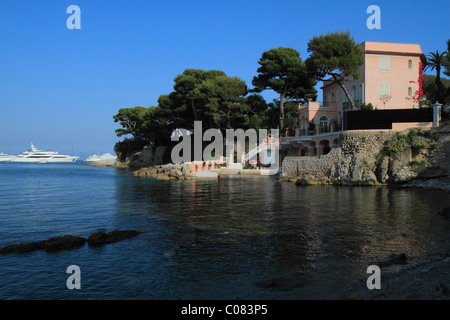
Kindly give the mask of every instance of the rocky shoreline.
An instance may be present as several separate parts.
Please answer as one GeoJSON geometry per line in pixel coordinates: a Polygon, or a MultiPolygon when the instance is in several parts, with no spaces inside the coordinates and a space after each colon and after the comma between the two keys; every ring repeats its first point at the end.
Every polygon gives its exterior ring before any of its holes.
{"type": "MultiPolygon", "coordinates": [[[[381,273],[381,288],[369,290],[366,284],[367,278],[369,274],[335,294],[331,299],[338,300],[450,300],[450,234],[444,234],[434,249],[423,256],[417,257],[407,257],[404,253],[391,256],[391,259],[387,261],[378,261],[373,263],[380,267],[381,273]]],[[[450,224],[450,207],[446,207],[437,213],[444,219],[443,222],[450,224]]]]}
{"type": "Polygon", "coordinates": [[[385,273],[381,267],[381,289],[367,289],[366,282],[367,278],[361,279],[337,294],[331,299],[336,300],[450,300],[450,252],[445,252],[428,258],[424,261],[413,266],[403,266],[392,271],[386,271],[385,273]]]}
{"type": "Polygon", "coordinates": [[[188,165],[184,164],[180,165],[170,164],[166,164],[164,165],[157,165],[149,167],[145,167],[135,171],[133,171],[133,175],[137,177],[143,177],[159,179],[164,180],[188,180],[192,179],[196,177],[192,170],[188,165]]]}
{"type": "Polygon", "coordinates": [[[392,185],[411,187],[436,188],[450,191],[450,132],[450,128],[443,127],[428,131],[407,131],[399,133],[386,131],[366,132],[345,132],[340,135],[339,146],[333,149],[326,155],[309,157],[289,156],[284,159],[281,181],[294,182],[298,185],[346,185],[369,186],[392,185]],[[419,150],[413,143],[407,142],[406,138],[422,142],[419,150]]]}

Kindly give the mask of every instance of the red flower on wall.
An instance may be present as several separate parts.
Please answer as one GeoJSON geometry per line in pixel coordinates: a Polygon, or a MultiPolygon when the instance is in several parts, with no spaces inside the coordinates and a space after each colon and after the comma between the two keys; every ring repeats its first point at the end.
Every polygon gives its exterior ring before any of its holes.
{"type": "Polygon", "coordinates": [[[419,65],[419,79],[418,77],[419,88],[418,92],[415,93],[418,95],[418,99],[420,99],[424,94],[423,87],[424,79],[423,72],[424,66],[422,62],[420,62],[419,65]]]}
{"type": "MultiPolygon", "coordinates": [[[[419,90],[415,91],[414,96],[410,97],[412,98],[407,97],[406,99],[408,100],[412,100],[417,103],[418,101],[419,103],[420,98],[424,96],[423,86],[424,80],[423,72],[424,66],[422,62],[419,62],[419,76],[418,78],[419,90]]],[[[415,81],[409,81],[409,83],[415,83],[415,81]]]]}

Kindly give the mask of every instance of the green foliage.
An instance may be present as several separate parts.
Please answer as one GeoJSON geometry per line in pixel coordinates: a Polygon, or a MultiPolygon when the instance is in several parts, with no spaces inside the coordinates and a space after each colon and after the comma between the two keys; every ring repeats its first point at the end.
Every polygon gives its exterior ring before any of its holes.
{"type": "Polygon", "coordinates": [[[435,53],[430,52],[427,56],[427,61],[424,70],[430,69],[432,72],[435,68],[436,70],[436,80],[439,80],[440,76],[440,72],[443,65],[446,61],[446,52],[439,52],[437,49],[435,53]]]}
{"type": "Polygon", "coordinates": [[[123,127],[115,131],[118,137],[129,134],[133,136],[133,138],[138,139],[142,138],[144,134],[142,130],[143,121],[144,115],[147,111],[147,108],[138,106],[133,108],[121,108],[117,114],[113,116],[114,122],[118,122],[123,127]]]}
{"type": "Polygon", "coordinates": [[[284,103],[291,101],[307,101],[311,99],[315,100],[317,91],[314,87],[317,82],[312,75],[308,71],[305,64],[302,60],[298,51],[292,48],[280,47],[263,52],[262,56],[258,62],[260,66],[257,70],[258,75],[253,78],[252,84],[255,88],[250,91],[255,92],[261,92],[269,89],[274,91],[280,95],[279,104],[279,129],[282,130],[286,127],[284,121],[285,116],[284,103]]]}
{"type": "Polygon", "coordinates": [[[135,139],[125,138],[125,139],[116,143],[114,147],[114,150],[119,160],[124,161],[126,160],[127,156],[140,151],[147,145],[147,142],[143,140],[139,139],[135,139]]]}
{"type": "Polygon", "coordinates": [[[428,98],[432,101],[438,101],[445,104],[449,99],[448,94],[448,90],[446,90],[444,85],[441,80],[440,74],[442,68],[448,67],[448,57],[446,51],[442,52],[441,53],[437,49],[435,53],[430,52],[427,56],[427,62],[425,66],[424,70],[430,69],[430,71],[436,70],[436,75],[435,79],[434,84],[428,82],[424,84],[424,91],[428,98]]]}
{"type": "Polygon", "coordinates": [[[374,106],[370,103],[366,104],[367,103],[361,103],[360,106],[360,110],[374,110],[374,106]]]}
{"type": "Polygon", "coordinates": [[[306,62],[307,68],[313,73],[318,80],[325,80],[325,77],[331,77],[331,80],[341,86],[352,105],[352,109],[354,109],[354,102],[344,85],[346,77],[351,76],[355,79],[360,79],[360,74],[356,71],[364,62],[364,55],[358,43],[351,37],[349,31],[345,32],[336,32],[318,36],[314,36],[308,43],[308,52],[312,52],[306,62]]]}
{"type": "Polygon", "coordinates": [[[410,143],[411,147],[417,150],[420,150],[426,147],[428,144],[425,138],[421,136],[415,136],[411,138],[410,143]]]}
{"type": "Polygon", "coordinates": [[[447,42],[447,50],[445,56],[443,60],[444,74],[450,77],[450,39],[448,39],[447,42]]]}
{"type": "Polygon", "coordinates": [[[417,136],[425,138],[426,140],[437,141],[439,140],[439,138],[437,134],[429,130],[411,130],[408,132],[407,139],[408,137],[408,142],[411,143],[412,139],[417,136]]]}
{"type": "MultiPolygon", "coordinates": [[[[247,87],[244,81],[236,77],[228,77],[224,72],[216,70],[187,69],[174,79],[174,90],[168,94],[159,96],[157,107],[143,107],[123,108],[112,118],[122,126],[115,131],[118,137],[124,136],[125,140],[117,144],[117,150],[126,156],[134,152],[137,146],[146,145],[158,146],[171,144],[170,138],[174,130],[180,128],[192,130],[194,121],[202,121],[202,128],[205,132],[208,128],[217,128],[221,130],[228,128],[239,127],[244,128],[246,123],[250,125],[263,115],[268,106],[260,95],[252,95],[247,98],[247,87]],[[252,117],[252,121],[246,120],[248,116],[252,117]]],[[[263,123],[258,124],[263,127],[263,123]]]]}
{"type": "Polygon", "coordinates": [[[392,157],[399,158],[404,147],[408,145],[408,141],[406,136],[402,135],[398,136],[395,136],[390,139],[386,141],[384,148],[386,154],[392,157]]]}
{"type": "Polygon", "coordinates": [[[438,80],[436,76],[432,75],[424,75],[424,85],[423,87],[425,96],[426,96],[428,101],[427,105],[430,106],[437,101],[443,104],[450,103],[450,80],[442,77],[438,80]]]}
{"type": "Polygon", "coordinates": [[[417,174],[419,174],[425,170],[431,168],[432,166],[428,161],[424,160],[420,161],[412,161],[408,164],[413,168],[413,171],[417,174]]]}
{"type": "Polygon", "coordinates": [[[407,135],[398,135],[394,136],[385,142],[384,149],[384,154],[392,157],[399,158],[404,148],[409,146],[416,152],[421,150],[425,148],[435,148],[435,142],[439,139],[436,134],[428,130],[424,131],[420,130],[410,130],[407,135]]]}
{"type": "Polygon", "coordinates": [[[224,75],[213,78],[204,80],[194,89],[193,93],[204,109],[203,113],[211,119],[214,128],[223,129],[232,128],[232,119],[237,118],[243,118],[246,114],[248,108],[245,97],[247,94],[247,87],[244,81],[236,77],[228,77],[224,75]]]}

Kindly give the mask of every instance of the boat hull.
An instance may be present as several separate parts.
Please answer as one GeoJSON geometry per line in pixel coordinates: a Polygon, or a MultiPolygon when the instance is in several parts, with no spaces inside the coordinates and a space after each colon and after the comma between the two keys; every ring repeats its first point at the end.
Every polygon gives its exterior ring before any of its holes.
{"type": "Polygon", "coordinates": [[[66,158],[52,158],[42,159],[32,158],[18,158],[10,161],[12,162],[25,163],[69,163],[74,162],[80,157],[70,157],[66,158]]]}
{"type": "Polygon", "coordinates": [[[0,162],[10,162],[14,161],[14,158],[2,158],[1,157],[0,162]]]}

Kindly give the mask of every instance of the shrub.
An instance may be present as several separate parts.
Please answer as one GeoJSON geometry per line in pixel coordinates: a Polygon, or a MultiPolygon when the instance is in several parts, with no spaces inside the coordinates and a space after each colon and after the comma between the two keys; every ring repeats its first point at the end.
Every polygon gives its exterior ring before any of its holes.
{"type": "Polygon", "coordinates": [[[362,103],[360,105],[360,110],[374,110],[374,106],[369,102],[368,104],[362,103]]]}
{"type": "Polygon", "coordinates": [[[411,147],[417,150],[420,150],[426,147],[428,144],[426,140],[423,136],[414,136],[413,138],[412,136],[410,143],[411,147]]]}
{"type": "Polygon", "coordinates": [[[385,142],[385,151],[387,155],[399,158],[402,151],[405,146],[407,146],[407,137],[403,135],[399,135],[401,136],[395,136],[385,142]]]}
{"type": "Polygon", "coordinates": [[[413,161],[408,164],[413,168],[413,170],[416,174],[420,174],[423,171],[433,166],[428,162],[429,161],[424,160],[419,162],[417,161],[413,161]]]}
{"type": "Polygon", "coordinates": [[[410,130],[408,133],[408,140],[411,144],[413,138],[418,136],[435,141],[438,141],[439,139],[439,138],[436,133],[433,132],[429,130],[425,130],[425,131],[418,129],[420,130],[410,130]]]}

